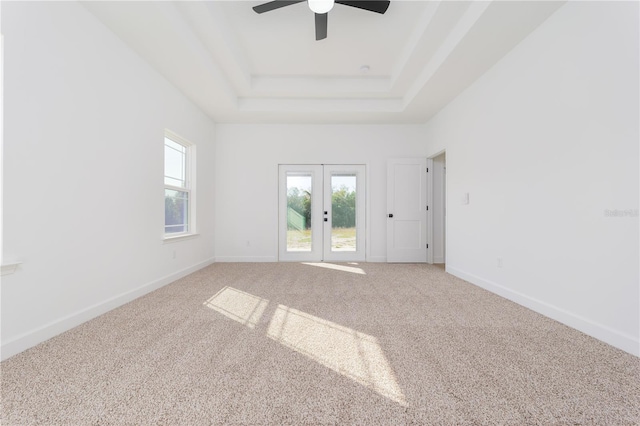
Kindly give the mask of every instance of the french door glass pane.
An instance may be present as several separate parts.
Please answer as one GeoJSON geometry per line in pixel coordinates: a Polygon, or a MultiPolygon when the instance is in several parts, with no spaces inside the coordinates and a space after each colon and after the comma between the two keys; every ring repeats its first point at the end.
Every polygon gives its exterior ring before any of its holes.
{"type": "Polygon", "coordinates": [[[287,172],[286,176],[287,200],[287,251],[292,252],[311,252],[312,248],[312,238],[311,217],[312,177],[311,173],[287,172]]]}
{"type": "Polygon", "coordinates": [[[331,221],[332,225],[331,234],[331,251],[356,251],[356,173],[331,174],[331,221]]]}
{"type": "Polygon", "coordinates": [[[175,190],[165,189],[165,233],[177,233],[188,232],[188,225],[187,221],[188,215],[188,192],[175,190]]]}

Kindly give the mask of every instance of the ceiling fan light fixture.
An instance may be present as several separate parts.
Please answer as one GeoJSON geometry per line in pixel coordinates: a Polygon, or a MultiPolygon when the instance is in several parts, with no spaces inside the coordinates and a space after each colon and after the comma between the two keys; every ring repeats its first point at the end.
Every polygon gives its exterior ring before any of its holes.
{"type": "Polygon", "coordinates": [[[329,12],[333,8],[334,4],[334,0],[308,0],[308,4],[310,9],[315,13],[320,14],[324,14],[329,12]]]}

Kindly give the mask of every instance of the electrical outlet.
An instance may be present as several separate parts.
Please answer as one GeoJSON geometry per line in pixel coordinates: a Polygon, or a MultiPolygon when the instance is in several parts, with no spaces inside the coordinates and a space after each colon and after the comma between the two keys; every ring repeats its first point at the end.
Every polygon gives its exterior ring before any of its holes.
{"type": "Polygon", "coordinates": [[[498,268],[502,268],[503,266],[503,258],[501,257],[497,257],[497,266],[498,268]]]}
{"type": "Polygon", "coordinates": [[[246,246],[249,247],[250,247],[250,240],[247,240],[246,242],[246,246]]]}
{"type": "Polygon", "coordinates": [[[175,248],[172,252],[172,258],[175,259],[176,259],[177,255],[175,248]]]}

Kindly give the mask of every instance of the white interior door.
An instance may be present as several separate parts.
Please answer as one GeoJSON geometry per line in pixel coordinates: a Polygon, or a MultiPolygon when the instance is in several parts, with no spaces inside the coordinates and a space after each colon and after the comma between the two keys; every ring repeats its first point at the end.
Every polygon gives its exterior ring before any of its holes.
{"type": "Polygon", "coordinates": [[[283,261],[302,261],[309,262],[330,261],[364,261],[366,256],[365,241],[365,165],[280,165],[279,173],[279,259],[283,261]]]}
{"type": "Polygon", "coordinates": [[[387,176],[387,205],[388,209],[387,228],[387,262],[404,262],[415,263],[427,261],[427,185],[426,158],[411,158],[407,159],[388,159],[387,176]]]}

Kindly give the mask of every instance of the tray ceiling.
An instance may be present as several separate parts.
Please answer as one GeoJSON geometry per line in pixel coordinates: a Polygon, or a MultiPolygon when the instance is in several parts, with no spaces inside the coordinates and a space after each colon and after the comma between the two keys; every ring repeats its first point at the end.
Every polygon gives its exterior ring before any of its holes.
{"type": "Polygon", "coordinates": [[[257,15],[252,9],[260,1],[147,1],[143,2],[85,2],[85,7],[160,73],[217,122],[400,123],[424,123],[493,65],[555,11],[563,2],[541,1],[392,1],[386,13],[381,15],[338,4],[329,12],[328,38],[317,42],[314,35],[314,16],[305,2],[257,15]]]}

